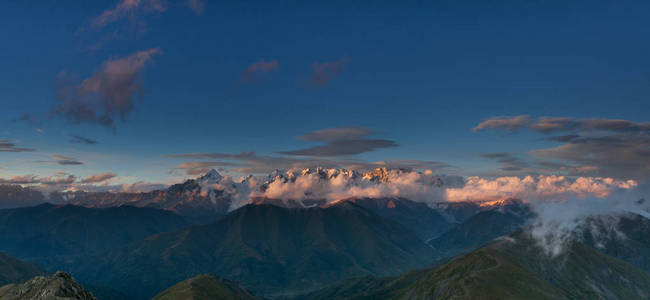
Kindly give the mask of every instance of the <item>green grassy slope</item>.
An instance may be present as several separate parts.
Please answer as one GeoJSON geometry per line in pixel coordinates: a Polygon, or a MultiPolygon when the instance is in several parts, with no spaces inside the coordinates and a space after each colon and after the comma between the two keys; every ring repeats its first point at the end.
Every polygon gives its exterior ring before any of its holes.
{"type": "Polygon", "coordinates": [[[390,278],[370,278],[350,280],[298,298],[314,300],[319,299],[648,299],[650,295],[650,275],[643,271],[621,260],[606,255],[590,247],[578,242],[570,243],[563,254],[553,257],[546,255],[528,235],[520,231],[507,238],[497,241],[470,253],[454,258],[443,265],[426,271],[412,272],[402,276],[390,278]]]}
{"type": "Polygon", "coordinates": [[[262,299],[255,296],[243,288],[239,287],[237,283],[213,276],[214,275],[202,274],[178,283],[155,296],[152,300],[212,300],[216,299],[225,300],[251,300],[262,299]]]}

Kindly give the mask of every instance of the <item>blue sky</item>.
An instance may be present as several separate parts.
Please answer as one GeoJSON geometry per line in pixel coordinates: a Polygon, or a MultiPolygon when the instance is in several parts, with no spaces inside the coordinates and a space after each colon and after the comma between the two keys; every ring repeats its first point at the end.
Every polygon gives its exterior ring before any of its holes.
{"type": "MultiPolygon", "coordinates": [[[[451,166],[436,171],[464,175],[522,175],[541,172],[535,150],[563,146],[562,142],[542,140],[550,135],[521,126],[513,130],[498,128],[474,131],[473,127],[490,118],[528,115],[532,124],[542,117],[566,117],[575,120],[625,120],[640,125],[648,120],[650,85],[650,3],[639,1],[476,1],[368,2],[328,1],[319,3],[252,1],[192,1],[193,7],[182,1],[141,0],[137,1],[105,1],[9,2],[0,4],[0,66],[0,96],[2,100],[0,141],[35,151],[0,152],[0,179],[21,175],[53,176],[64,172],[81,178],[110,171],[125,181],[171,182],[190,175],[186,169],[170,172],[175,165],[188,162],[243,162],[235,160],[197,157],[168,158],[168,154],[254,152],[258,155],[292,159],[366,162],[411,160],[440,162],[451,166]],[[111,127],[92,121],[77,123],[67,114],[54,112],[62,102],[62,87],[79,92],[83,79],[101,78],[107,62],[123,60],[153,48],[141,66],[129,65],[138,92],[127,95],[130,106],[123,115],[113,114],[111,127]],[[330,128],[366,128],[369,133],[360,139],[390,141],[400,146],[378,147],[352,155],[300,156],[279,154],[328,143],[322,140],[303,141],[298,136],[330,128]],[[490,153],[503,153],[532,165],[517,169],[503,167],[490,153]],[[75,134],[98,142],[94,145],[70,142],[75,134]],[[59,164],[53,155],[67,156],[81,164],[59,164]],[[243,73],[255,64],[249,76],[244,78],[243,73]],[[14,121],[28,114],[30,120],[14,121]],[[131,4],[126,11],[119,8],[131,4]]],[[[613,136],[620,133],[610,128],[577,126],[566,130],[584,136],[613,136]]],[[[565,153],[543,158],[575,168],[589,164],[565,153]]],[[[628,169],[596,165],[600,171],[586,175],[623,177],[628,169]]],[[[644,160],[648,131],[640,130],[641,141],[633,137],[644,160]]],[[[645,178],[646,161],[631,157],[642,166],[630,178],[645,178]]],[[[92,101],[84,95],[73,101],[92,101]]],[[[566,168],[549,172],[568,172],[566,168]]]]}

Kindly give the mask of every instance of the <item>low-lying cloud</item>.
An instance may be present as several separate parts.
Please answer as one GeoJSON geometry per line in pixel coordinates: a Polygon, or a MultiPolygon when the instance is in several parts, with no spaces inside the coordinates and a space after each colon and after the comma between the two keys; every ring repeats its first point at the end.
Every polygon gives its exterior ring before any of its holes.
{"type": "Polygon", "coordinates": [[[450,201],[488,201],[512,198],[520,199],[527,202],[564,201],[575,198],[596,197],[605,197],[614,191],[620,189],[628,189],[636,187],[638,183],[633,180],[618,180],[610,178],[592,177],[581,177],[573,178],[555,175],[541,175],[535,177],[531,176],[519,177],[515,176],[490,179],[473,176],[468,178],[462,188],[451,188],[446,190],[446,198],[450,201]]]}

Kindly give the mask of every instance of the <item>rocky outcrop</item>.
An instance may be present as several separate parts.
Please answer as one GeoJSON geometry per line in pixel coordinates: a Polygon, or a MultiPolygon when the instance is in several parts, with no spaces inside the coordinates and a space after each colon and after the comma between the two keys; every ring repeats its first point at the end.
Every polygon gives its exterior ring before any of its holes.
{"type": "Polygon", "coordinates": [[[60,271],[54,275],[49,277],[38,276],[22,284],[12,284],[0,287],[0,299],[5,300],[98,300],[91,293],[87,291],[68,274],[60,271]]]}

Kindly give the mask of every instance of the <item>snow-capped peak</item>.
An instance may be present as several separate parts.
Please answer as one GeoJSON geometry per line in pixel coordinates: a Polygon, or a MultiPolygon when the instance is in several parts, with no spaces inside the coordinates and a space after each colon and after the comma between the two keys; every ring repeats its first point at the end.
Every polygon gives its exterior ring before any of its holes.
{"type": "Polygon", "coordinates": [[[223,176],[218,172],[214,169],[212,169],[202,176],[198,178],[197,182],[208,184],[215,184],[220,182],[223,178],[223,176]]]}

